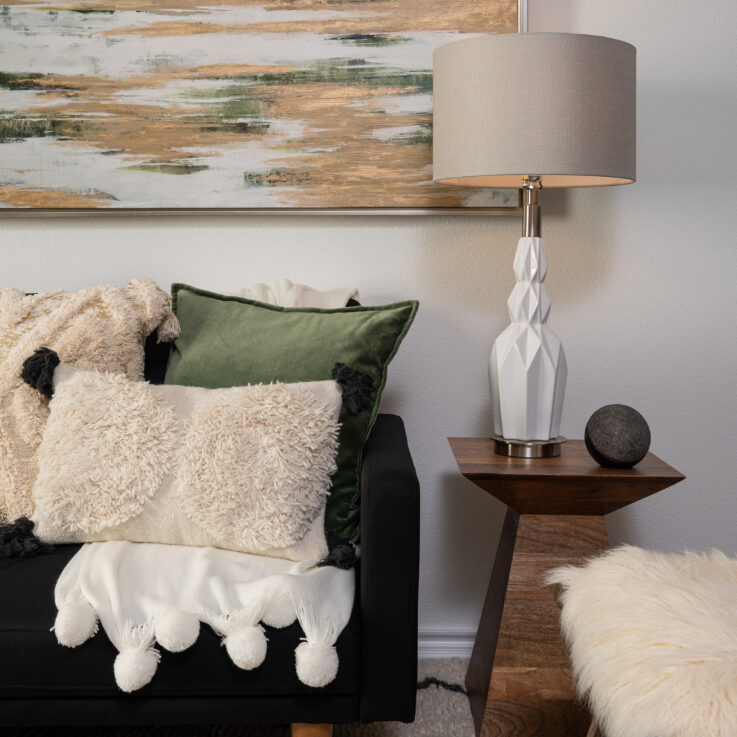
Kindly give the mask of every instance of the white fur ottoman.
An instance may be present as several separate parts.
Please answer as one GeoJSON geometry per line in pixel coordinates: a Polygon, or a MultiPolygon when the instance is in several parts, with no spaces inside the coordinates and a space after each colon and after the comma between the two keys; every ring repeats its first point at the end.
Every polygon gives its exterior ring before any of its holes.
{"type": "Polygon", "coordinates": [[[581,567],[562,567],[550,572],[547,582],[562,585],[562,631],[570,649],[578,693],[589,702],[592,713],[607,737],[737,737],[737,562],[714,550],[709,554],[660,554],[625,545],[609,552],[581,567]]]}

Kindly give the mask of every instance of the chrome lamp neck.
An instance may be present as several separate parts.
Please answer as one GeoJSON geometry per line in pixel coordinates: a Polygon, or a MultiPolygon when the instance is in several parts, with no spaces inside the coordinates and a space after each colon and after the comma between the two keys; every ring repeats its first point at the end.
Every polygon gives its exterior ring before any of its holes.
{"type": "Polygon", "coordinates": [[[523,217],[523,226],[522,235],[525,237],[541,237],[542,233],[541,224],[541,216],[540,193],[542,186],[539,176],[523,176],[522,195],[523,217]]]}

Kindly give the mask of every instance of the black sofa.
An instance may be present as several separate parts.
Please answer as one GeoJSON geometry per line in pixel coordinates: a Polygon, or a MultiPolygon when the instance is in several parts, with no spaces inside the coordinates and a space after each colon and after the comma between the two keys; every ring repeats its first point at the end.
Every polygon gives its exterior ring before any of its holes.
{"type": "MultiPolygon", "coordinates": [[[[340,664],[337,680],[322,689],[308,688],[295,677],[294,652],[302,634],[297,623],[281,631],[267,629],[268,651],[264,664],[250,673],[237,668],[223,652],[218,637],[205,626],[194,646],[180,654],[165,653],[153,681],[138,692],[126,695],[117,689],[113,675],[114,649],[102,631],[76,650],[59,647],[51,630],[55,616],[53,593],[56,579],[79,545],[58,546],[52,553],[30,559],[0,559],[0,727],[56,725],[261,724],[413,721],[415,709],[417,658],[417,603],[419,536],[419,488],[401,417],[380,414],[365,449],[361,482],[361,541],[356,598],[351,620],[337,642],[340,664]]],[[[162,349],[148,342],[146,377],[160,383],[164,374],[162,349]]]]}

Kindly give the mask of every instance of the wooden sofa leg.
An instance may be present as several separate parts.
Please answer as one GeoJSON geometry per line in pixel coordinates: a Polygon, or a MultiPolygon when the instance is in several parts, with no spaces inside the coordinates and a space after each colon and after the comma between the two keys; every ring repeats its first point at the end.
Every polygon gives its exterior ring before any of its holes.
{"type": "Polygon", "coordinates": [[[328,724],[291,723],[291,737],[331,737],[333,730],[333,724],[328,724]]]}

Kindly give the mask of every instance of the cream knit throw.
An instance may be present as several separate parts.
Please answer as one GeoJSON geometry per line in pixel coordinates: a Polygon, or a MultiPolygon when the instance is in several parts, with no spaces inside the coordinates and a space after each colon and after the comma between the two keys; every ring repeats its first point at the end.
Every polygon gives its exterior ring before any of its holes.
{"type": "Polygon", "coordinates": [[[298,620],[306,638],[295,650],[297,676],[307,685],[319,688],[333,681],[338,671],[338,655],[333,645],[350,618],[354,597],[354,571],[327,566],[318,568],[313,561],[295,562],[223,550],[172,545],[105,542],[85,544],[64,569],[55,587],[55,600],[58,611],[54,628],[59,644],[76,648],[96,633],[98,620],[119,653],[113,666],[117,685],[127,693],[141,688],[153,678],[161,655],[155,644],[175,653],[186,649],[196,642],[202,621],[222,636],[227,654],[237,667],[248,670],[258,667],[267,655],[267,640],[260,622],[282,628],[298,620]]]}
{"type": "Polygon", "coordinates": [[[359,291],[354,288],[339,288],[327,291],[320,291],[306,285],[292,282],[288,279],[281,279],[269,285],[262,283],[253,283],[237,292],[237,296],[270,304],[288,307],[340,308],[345,307],[350,299],[359,300],[359,291]]]}
{"type": "Polygon", "coordinates": [[[179,334],[179,325],[170,308],[170,296],[149,279],[131,281],[126,287],[102,286],[84,289],[74,293],[50,292],[29,296],[18,290],[9,288],[0,290],[0,522],[31,515],[33,511],[31,491],[37,472],[37,453],[48,414],[48,401],[40,393],[23,383],[20,377],[23,361],[39,347],[48,347],[56,351],[62,361],[81,368],[98,369],[121,373],[134,380],[143,379],[145,338],[157,327],[160,340],[170,341],[179,334]]]}

